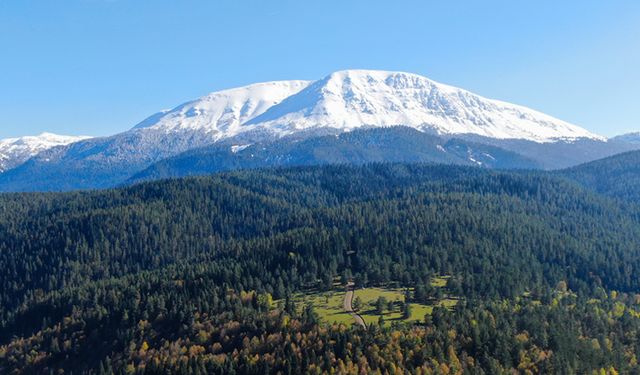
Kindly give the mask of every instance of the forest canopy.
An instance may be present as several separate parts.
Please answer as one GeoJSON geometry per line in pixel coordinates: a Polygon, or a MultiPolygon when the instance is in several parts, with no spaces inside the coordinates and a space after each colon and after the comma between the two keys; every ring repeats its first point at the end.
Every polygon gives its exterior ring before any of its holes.
{"type": "Polygon", "coordinates": [[[513,172],[440,165],[374,164],[359,166],[329,166],[229,172],[205,177],[167,180],[96,192],[0,194],[0,355],[0,373],[187,373],[316,373],[328,371],[378,373],[522,373],[637,373],[640,325],[640,225],[637,206],[592,192],[563,177],[540,172],[513,172]],[[312,307],[299,309],[291,300],[294,293],[328,289],[352,279],[357,287],[390,285],[408,290],[407,301],[428,300],[435,291],[429,285],[434,275],[448,275],[446,288],[462,300],[453,310],[437,307],[418,324],[371,324],[366,328],[322,321],[312,307]]]}

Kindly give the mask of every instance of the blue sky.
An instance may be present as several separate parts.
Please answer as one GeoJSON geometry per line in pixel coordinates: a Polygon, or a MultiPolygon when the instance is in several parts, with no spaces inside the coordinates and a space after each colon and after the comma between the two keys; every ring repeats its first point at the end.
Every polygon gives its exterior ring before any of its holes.
{"type": "Polygon", "coordinates": [[[640,77],[640,1],[539,0],[535,1],[406,1],[344,0],[340,1],[84,0],[0,0],[0,138],[50,131],[63,134],[107,135],[126,130],[148,115],[216,90],[262,81],[285,79],[318,79],[333,71],[352,68],[411,71],[489,97],[529,106],[606,136],[640,129],[638,117],[640,77]]]}

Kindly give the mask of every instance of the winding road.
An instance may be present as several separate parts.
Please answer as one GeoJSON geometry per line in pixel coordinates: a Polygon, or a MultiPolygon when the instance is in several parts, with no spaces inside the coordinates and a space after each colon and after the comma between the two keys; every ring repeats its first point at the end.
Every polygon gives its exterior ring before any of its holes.
{"type": "Polygon", "coordinates": [[[353,281],[349,281],[346,286],[346,292],[343,304],[343,307],[346,312],[352,315],[355,320],[357,324],[365,328],[367,327],[362,317],[358,313],[353,310],[352,306],[352,302],[354,294],[354,285],[353,281]]]}

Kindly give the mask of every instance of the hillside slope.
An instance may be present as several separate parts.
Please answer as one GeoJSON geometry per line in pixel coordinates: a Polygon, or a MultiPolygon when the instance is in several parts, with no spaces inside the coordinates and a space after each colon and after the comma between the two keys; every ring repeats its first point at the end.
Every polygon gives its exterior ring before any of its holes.
{"type": "Polygon", "coordinates": [[[231,172],[207,177],[150,182],[124,188],[92,192],[0,195],[0,331],[0,372],[13,373],[134,373],[192,372],[212,374],[333,371],[352,366],[356,372],[381,372],[390,366],[407,372],[440,371],[446,367],[474,373],[510,373],[526,368],[535,373],[589,373],[605,368],[629,374],[639,370],[633,355],[639,352],[640,314],[635,297],[640,291],[640,225],[635,207],[593,194],[564,179],[537,172],[502,172],[470,167],[384,164],[360,166],[330,166],[231,172]],[[438,292],[429,287],[434,274],[447,276],[446,292],[460,301],[454,311],[435,307],[424,317],[424,325],[393,325],[383,322],[367,331],[320,322],[312,306],[295,306],[290,295],[330,289],[351,278],[359,285],[401,287],[407,302],[429,303],[438,292]]]}
{"type": "Polygon", "coordinates": [[[525,158],[514,152],[507,151],[500,148],[457,139],[446,139],[405,127],[389,127],[354,131],[337,135],[298,139],[286,137],[277,141],[257,144],[212,146],[186,152],[177,156],[165,159],[134,175],[127,183],[156,179],[209,174],[222,171],[241,169],[292,166],[304,166],[334,164],[362,164],[376,162],[421,162],[466,165],[502,169],[534,169],[542,167],[534,160],[525,158]]]}
{"type": "Polygon", "coordinates": [[[640,151],[631,151],[577,166],[572,168],[567,169],[557,172],[561,175],[576,181],[587,188],[591,189],[605,195],[617,198],[628,200],[636,203],[640,203],[640,151]]]}

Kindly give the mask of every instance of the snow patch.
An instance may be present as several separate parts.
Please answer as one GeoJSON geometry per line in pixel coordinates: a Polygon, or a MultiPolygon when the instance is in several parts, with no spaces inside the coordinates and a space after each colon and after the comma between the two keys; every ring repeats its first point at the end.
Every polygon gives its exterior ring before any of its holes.
{"type": "Polygon", "coordinates": [[[232,145],[231,147],[231,151],[232,153],[236,153],[245,149],[250,146],[251,146],[251,144],[248,144],[244,145],[232,145]]]}
{"type": "Polygon", "coordinates": [[[481,166],[483,163],[477,160],[470,156],[468,158],[471,162],[476,163],[476,164],[481,166]]]}

